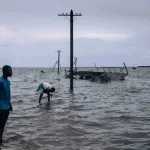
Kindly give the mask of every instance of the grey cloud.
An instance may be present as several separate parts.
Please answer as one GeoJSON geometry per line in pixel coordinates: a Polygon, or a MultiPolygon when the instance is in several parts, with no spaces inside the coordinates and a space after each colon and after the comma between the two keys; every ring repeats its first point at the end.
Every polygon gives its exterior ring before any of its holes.
{"type": "Polygon", "coordinates": [[[75,22],[74,35],[79,37],[74,40],[74,53],[77,58],[78,56],[78,65],[83,66],[93,66],[93,62],[96,61],[98,65],[119,65],[122,61],[126,61],[128,65],[150,63],[149,59],[145,55],[149,56],[150,54],[147,52],[149,48],[150,22],[150,0],[112,0],[114,1],[106,0],[60,0],[28,0],[24,1],[18,0],[6,0],[0,2],[0,31],[1,45],[13,45],[10,47],[0,47],[0,63],[1,65],[8,62],[15,66],[50,66],[57,60],[57,54],[53,51],[60,49],[63,51],[61,55],[61,63],[65,66],[69,65],[69,39],[68,37],[62,40],[54,38],[50,40],[49,35],[52,35],[52,30],[56,36],[56,34],[65,35],[65,34],[69,36],[69,21],[64,17],[58,17],[58,13],[64,13],[69,12],[71,8],[78,13],[82,13],[83,17],[78,17],[75,22]],[[119,41],[103,40],[101,36],[96,39],[93,37],[87,38],[89,33],[96,34],[119,34],[127,36],[131,36],[131,38],[119,41]],[[46,36],[43,39],[42,36],[46,36]]]}

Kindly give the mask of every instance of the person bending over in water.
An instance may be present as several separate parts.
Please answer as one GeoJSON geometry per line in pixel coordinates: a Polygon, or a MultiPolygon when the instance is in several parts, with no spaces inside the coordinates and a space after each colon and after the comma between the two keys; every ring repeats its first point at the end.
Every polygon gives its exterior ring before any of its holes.
{"type": "Polygon", "coordinates": [[[11,103],[10,85],[10,80],[9,82],[8,77],[11,77],[12,75],[12,68],[10,66],[6,65],[2,68],[3,75],[4,76],[0,77],[0,144],[2,144],[3,140],[3,134],[7,119],[8,119],[9,114],[10,110],[12,112],[13,109],[11,103]]]}
{"type": "Polygon", "coordinates": [[[42,82],[44,83],[41,83],[36,91],[39,91],[40,89],[39,103],[41,103],[41,100],[44,93],[46,93],[48,96],[48,104],[50,101],[50,96],[51,96],[53,95],[49,93],[55,92],[55,88],[54,87],[53,88],[51,84],[47,82],[42,82]]]}

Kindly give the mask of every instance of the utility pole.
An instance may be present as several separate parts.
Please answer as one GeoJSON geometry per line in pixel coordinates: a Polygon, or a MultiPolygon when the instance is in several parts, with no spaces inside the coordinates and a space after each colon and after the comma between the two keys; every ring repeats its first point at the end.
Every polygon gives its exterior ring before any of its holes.
{"type": "Polygon", "coordinates": [[[77,14],[79,13],[73,14],[73,10],[71,10],[69,15],[67,12],[66,14],[62,13],[63,14],[58,14],[58,16],[66,16],[64,17],[70,16],[70,21],[69,19],[70,23],[70,90],[73,91],[73,21],[74,23],[73,17],[76,16],[82,16],[82,14],[81,13],[77,14]]]}
{"type": "Polygon", "coordinates": [[[60,63],[60,52],[63,52],[59,50],[55,52],[58,52],[58,59],[57,64],[58,62],[58,73],[59,75],[60,63]]]}

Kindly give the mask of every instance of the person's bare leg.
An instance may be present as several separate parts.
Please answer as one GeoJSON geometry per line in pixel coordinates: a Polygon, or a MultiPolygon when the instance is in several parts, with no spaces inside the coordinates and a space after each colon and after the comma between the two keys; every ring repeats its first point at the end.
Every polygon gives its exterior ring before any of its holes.
{"type": "Polygon", "coordinates": [[[50,103],[50,93],[49,92],[47,93],[48,97],[48,103],[50,103]]]}
{"type": "Polygon", "coordinates": [[[39,99],[39,103],[41,103],[41,99],[43,95],[43,93],[41,93],[39,99]]]}
{"type": "Polygon", "coordinates": [[[5,126],[9,115],[9,110],[5,111],[0,111],[0,145],[2,145],[3,141],[3,135],[5,126]]]}

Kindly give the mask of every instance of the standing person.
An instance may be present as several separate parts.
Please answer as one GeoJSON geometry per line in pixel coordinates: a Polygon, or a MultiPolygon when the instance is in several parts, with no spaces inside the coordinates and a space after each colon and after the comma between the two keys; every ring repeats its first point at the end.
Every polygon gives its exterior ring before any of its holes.
{"type": "Polygon", "coordinates": [[[54,87],[53,88],[51,84],[47,82],[42,82],[44,83],[41,83],[36,91],[39,91],[40,89],[39,103],[41,103],[41,99],[43,95],[43,93],[46,93],[48,96],[48,104],[50,101],[50,96],[51,96],[53,95],[49,93],[51,92],[55,92],[55,88],[54,87]]]}
{"type": "Polygon", "coordinates": [[[13,109],[11,103],[10,85],[10,80],[9,82],[8,77],[11,77],[12,75],[12,70],[11,66],[5,65],[2,69],[3,75],[4,76],[0,77],[0,142],[2,145],[3,139],[3,134],[6,122],[8,118],[10,110],[12,112],[13,109]]]}

